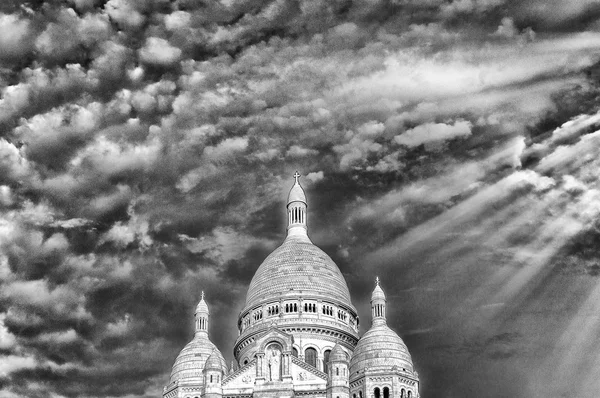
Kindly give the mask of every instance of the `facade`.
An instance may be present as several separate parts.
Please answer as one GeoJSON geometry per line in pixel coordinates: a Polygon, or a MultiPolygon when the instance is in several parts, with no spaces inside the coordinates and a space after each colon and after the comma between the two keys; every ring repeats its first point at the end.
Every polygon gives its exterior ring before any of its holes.
{"type": "Polygon", "coordinates": [[[235,360],[229,369],[222,355],[209,338],[209,310],[203,294],[195,312],[195,336],[181,351],[173,366],[169,383],[163,390],[163,398],[287,398],[295,397],[318,398],[419,398],[419,379],[404,341],[386,324],[386,297],[377,279],[371,299],[372,325],[363,336],[359,337],[359,319],[343,275],[331,258],[310,241],[307,231],[307,200],[296,172],[295,181],[289,193],[287,207],[287,235],[283,243],[266,258],[257,270],[249,286],[245,304],[238,317],[239,336],[233,348],[235,360]]]}

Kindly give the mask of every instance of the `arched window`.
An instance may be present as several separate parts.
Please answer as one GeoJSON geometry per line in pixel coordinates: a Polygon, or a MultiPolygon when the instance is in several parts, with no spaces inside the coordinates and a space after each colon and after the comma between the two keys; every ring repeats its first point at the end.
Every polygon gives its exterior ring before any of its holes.
{"type": "Polygon", "coordinates": [[[383,397],[385,398],[389,398],[389,389],[388,387],[384,387],[383,390],[383,397]]]}
{"type": "Polygon", "coordinates": [[[380,390],[377,386],[374,390],[374,397],[376,398],[380,398],[380,390]]]}
{"type": "Polygon", "coordinates": [[[362,391],[359,391],[359,398],[363,398],[363,396],[362,391]]]}
{"type": "Polygon", "coordinates": [[[210,375],[210,381],[212,384],[213,380],[213,375],[210,375]]]}
{"type": "Polygon", "coordinates": [[[405,390],[403,387],[401,390],[400,398],[406,398],[405,395],[405,390]]]}
{"type": "Polygon", "coordinates": [[[354,398],[356,398],[356,394],[354,392],[353,397],[354,398]]]}
{"type": "Polygon", "coordinates": [[[305,362],[312,366],[316,368],[317,364],[317,351],[313,348],[307,348],[305,351],[305,362]]]}
{"type": "Polygon", "coordinates": [[[326,350],[325,352],[324,350],[323,363],[323,372],[328,373],[329,363],[331,350],[326,350]]]}
{"type": "Polygon", "coordinates": [[[408,391],[407,398],[412,398],[412,392],[410,391],[408,391]]]}
{"type": "Polygon", "coordinates": [[[248,359],[246,359],[243,361],[243,365],[247,365],[248,363],[248,359]]]}
{"type": "Polygon", "coordinates": [[[339,376],[339,367],[336,367],[336,376],[339,376]]]}
{"type": "Polygon", "coordinates": [[[294,346],[292,349],[292,355],[297,358],[298,356],[298,351],[294,346]]]}

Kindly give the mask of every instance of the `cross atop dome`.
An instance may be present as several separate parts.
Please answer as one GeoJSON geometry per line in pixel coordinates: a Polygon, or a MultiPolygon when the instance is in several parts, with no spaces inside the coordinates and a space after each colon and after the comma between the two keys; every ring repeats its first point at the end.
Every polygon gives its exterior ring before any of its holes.
{"type": "Polygon", "coordinates": [[[376,281],[375,279],[376,283],[376,286],[379,286],[380,285],[380,281],[378,276],[376,276],[376,281]]]}
{"type": "Polygon", "coordinates": [[[299,184],[299,177],[301,176],[298,171],[295,171],[294,175],[293,176],[295,180],[295,184],[299,184]]]}

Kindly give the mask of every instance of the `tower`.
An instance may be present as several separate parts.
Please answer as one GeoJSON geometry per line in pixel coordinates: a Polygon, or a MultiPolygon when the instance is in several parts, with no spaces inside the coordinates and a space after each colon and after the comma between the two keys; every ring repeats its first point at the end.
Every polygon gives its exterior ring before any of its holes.
{"type": "Polygon", "coordinates": [[[213,371],[219,366],[222,373],[226,372],[226,363],[221,353],[209,338],[209,319],[210,313],[209,308],[205,300],[204,292],[202,292],[200,300],[195,309],[194,318],[194,334],[193,338],[181,351],[177,357],[172,368],[169,383],[163,390],[163,398],[173,398],[198,397],[203,393],[205,384],[205,376],[204,369],[209,357],[212,357],[211,364],[213,371]]]}
{"type": "Polygon", "coordinates": [[[326,397],[329,398],[349,398],[349,374],[348,365],[349,363],[347,354],[339,344],[336,344],[331,352],[329,359],[328,374],[328,379],[326,397]]]}
{"type": "Polygon", "coordinates": [[[219,359],[217,352],[213,351],[206,361],[203,371],[204,375],[204,398],[222,398],[222,379],[224,374],[219,359]]]}
{"type": "Polygon", "coordinates": [[[371,296],[371,301],[372,324],[370,329],[362,336],[353,353],[350,363],[349,370],[350,374],[349,381],[352,387],[350,393],[353,398],[371,397],[376,398],[419,398],[419,379],[418,374],[414,369],[412,359],[406,345],[396,332],[388,327],[386,316],[386,296],[377,277],[375,287],[371,296]]]}

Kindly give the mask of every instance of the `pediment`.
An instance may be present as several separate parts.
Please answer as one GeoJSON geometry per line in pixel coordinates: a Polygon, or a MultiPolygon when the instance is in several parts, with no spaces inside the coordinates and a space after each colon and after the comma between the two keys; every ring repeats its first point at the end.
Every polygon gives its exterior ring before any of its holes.
{"type": "Polygon", "coordinates": [[[272,342],[276,342],[280,344],[283,348],[283,352],[291,352],[293,345],[293,336],[282,331],[275,326],[271,326],[271,327],[256,339],[257,352],[262,353],[265,351],[266,345],[272,342]]]}
{"type": "Polygon", "coordinates": [[[242,386],[247,386],[249,387],[253,385],[255,380],[256,374],[256,360],[252,360],[252,361],[242,367],[236,371],[228,375],[224,378],[222,383],[224,388],[230,386],[228,385],[233,385],[237,387],[242,386]]]}

